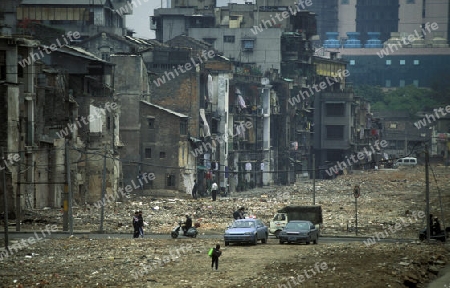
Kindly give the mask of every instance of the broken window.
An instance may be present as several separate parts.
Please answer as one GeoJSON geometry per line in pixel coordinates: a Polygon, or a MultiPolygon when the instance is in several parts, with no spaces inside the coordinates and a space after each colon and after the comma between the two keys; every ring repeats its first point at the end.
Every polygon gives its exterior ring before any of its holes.
{"type": "Polygon", "coordinates": [[[149,129],[154,129],[155,127],[155,119],[153,118],[147,118],[148,124],[149,129]]]}
{"type": "Polygon", "coordinates": [[[164,152],[160,152],[160,157],[158,158],[166,158],[166,153],[164,152]]]}
{"type": "Polygon", "coordinates": [[[169,187],[174,187],[175,185],[175,175],[171,174],[166,174],[166,186],[169,187]]]}

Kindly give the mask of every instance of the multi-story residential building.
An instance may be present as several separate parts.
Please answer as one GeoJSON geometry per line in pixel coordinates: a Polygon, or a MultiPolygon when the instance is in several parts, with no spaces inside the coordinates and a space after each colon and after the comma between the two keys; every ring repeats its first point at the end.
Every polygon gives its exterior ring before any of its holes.
{"type": "MultiPolygon", "coordinates": [[[[272,174],[271,181],[283,184],[293,183],[299,175],[310,172],[313,140],[312,135],[324,131],[321,127],[326,119],[318,118],[313,123],[312,111],[326,108],[314,103],[327,96],[314,95],[309,99],[294,101],[297,95],[322,81],[326,76],[335,77],[338,69],[345,70],[345,62],[335,59],[318,58],[314,61],[311,41],[317,32],[315,14],[309,11],[309,7],[301,4],[295,5],[287,1],[259,1],[242,4],[230,3],[212,10],[210,5],[203,6],[199,1],[176,2],[169,8],[156,10],[151,22],[159,40],[164,41],[177,34],[185,34],[208,43],[235,64],[235,71],[230,92],[230,104],[241,96],[242,108],[239,101],[235,103],[237,109],[230,111],[235,119],[241,118],[250,120],[256,125],[248,131],[249,136],[244,142],[234,141],[233,155],[240,155],[235,165],[242,172],[237,176],[242,183],[267,184],[261,180],[261,167],[267,167],[272,174]],[[276,14],[284,12],[285,18],[276,18],[276,14]],[[266,101],[255,95],[267,95],[266,101]],[[267,144],[268,152],[260,148],[267,144]]],[[[323,154],[317,161],[326,160],[327,151],[332,149],[352,152],[354,139],[353,126],[354,96],[350,95],[342,101],[350,105],[342,117],[348,133],[340,135],[347,144],[338,146],[317,144],[316,150],[323,154]]],[[[345,89],[345,77],[342,76],[335,95],[330,93],[329,97],[343,97],[341,89],[345,89]]],[[[328,89],[328,93],[335,91],[328,89]]]]}
{"type": "MultiPolygon", "coordinates": [[[[34,124],[35,122],[35,115],[36,95],[34,82],[36,77],[35,67],[35,63],[22,67],[17,64],[17,60],[22,56],[27,55],[33,51],[33,47],[37,45],[37,41],[21,38],[17,38],[10,36],[0,36],[0,99],[1,103],[0,122],[0,146],[3,152],[2,159],[13,159],[16,155],[15,161],[2,161],[2,169],[6,175],[7,200],[11,207],[16,207],[20,208],[25,201],[28,192],[33,194],[33,187],[32,183],[36,180],[32,169],[23,169],[33,167],[36,160],[36,155],[32,152],[37,146],[34,124]],[[28,171],[25,173],[18,173],[23,170],[28,171]],[[18,195],[24,194],[22,198],[18,195]],[[19,182],[23,183],[19,186],[19,182]]],[[[4,185],[0,185],[2,193],[1,203],[3,204],[3,197],[5,192],[3,189],[4,185]]]]}
{"type": "MultiPolygon", "coordinates": [[[[59,173],[45,179],[45,169],[39,169],[40,181],[47,181],[52,182],[55,178],[61,181],[65,175],[64,166],[64,144],[69,146],[70,160],[78,164],[70,166],[72,173],[71,182],[74,199],[79,203],[90,203],[100,200],[103,188],[107,194],[113,194],[118,188],[121,171],[118,149],[121,145],[119,139],[119,120],[120,108],[117,101],[113,98],[114,65],[108,62],[96,57],[80,48],[68,47],[63,47],[45,56],[42,60],[49,68],[45,76],[39,75],[39,86],[36,110],[37,119],[44,119],[37,127],[39,134],[39,141],[47,145],[54,146],[55,154],[43,152],[42,159],[48,158],[49,165],[54,165],[50,171],[59,173]],[[109,172],[103,177],[103,169],[109,172]],[[105,176],[105,188],[101,183],[105,176]],[[107,157],[105,167],[103,160],[107,157]],[[49,83],[54,87],[48,88],[49,83]]],[[[61,194],[63,190],[59,184],[50,184],[51,189],[48,190],[50,203],[44,205],[59,207],[61,194]]]]}
{"type": "MultiPolygon", "coordinates": [[[[126,15],[132,14],[132,6],[130,0],[102,0],[98,1],[82,0],[75,0],[67,2],[55,0],[16,0],[0,3],[0,7],[4,5],[16,7],[16,17],[17,23],[10,23],[12,27],[13,33],[25,33],[32,36],[34,32],[34,24],[43,25],[62,30],[62,33],[71,31],[80,33],[81,39],[104,32],[121,36],[132,34],[126,27],[126,15]],[[126,7],[126,10],[119,8],[126,7]]],[[[10,22],[14,22],[13,18],[10,22]]]]}
{"type": "Polygon", "coordinates": [[[3,36],[0,51],[1,80],[4,97],[1,97],[5,113],[1,113],[5,118],[0,127],[4,141],[5,153],[13,153],[21,156],[16,166],[8,167],[12,181],[7,192],[12,196],[8,198],[19,216],[21,208],[61,207],[67,199],[66,187],[71,186],[75,203],[89,203],[100,200],[102,189],[101,183],[103,166],[103,158],[105,147],[107,147],[108,157],[106,168],[108,172],[105,189],[107,193],[112,193],[117,187],[121,164],[116,160],[117,156],[114,152],[118,142],[118,130],[113,128],[117,121],[117,108],[112,97],[112,65],[79,48],[61,47],[56,51],[43,55],[39,62],[35,61],[24,62],[23,59],[36,58],[43,47],[38,45],[36,41],[8,36],[3,36]],[[67,177],[70,170],[70,184],[67,177]],[[21,174],[17,171],[28,171],[21,174]]]}
{"type": "Polygon", "coordinates": [[[189,168],[189,152],[190,150],[188,138],[188,116],[180,113],[175,112],[157,105],[142,100],[138,102],[139,104],[139,130],[140,138],[134,139],[141,147],[140,155],[143,155],[139,162],[140,170],[141,174],[148,173],[153,173],[149,183],[144,183],[144,190],[149,188],[153,190],[164,189],[190,192],[193,185],[192,172],[189,168]]]}

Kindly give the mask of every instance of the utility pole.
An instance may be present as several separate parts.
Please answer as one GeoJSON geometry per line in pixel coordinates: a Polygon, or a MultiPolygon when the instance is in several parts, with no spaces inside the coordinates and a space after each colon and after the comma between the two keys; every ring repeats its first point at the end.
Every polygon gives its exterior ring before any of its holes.
{"type": "MultiPolygon", "coordinates": [[[[16,213],[16,226],[15,231],[19,232],[21,228],[21,221],[20,223],[22,213],[21,208],[21,185],[22,179],[20,171],[21,171],[21,162],[19,162],[18,165],[18,175],[17,177],[18,181],[16,195],[16,205],[15,209],[16,213]]],[[[25,156],[23,152],[19,150],[20,155],[20,159],[25,159],[25,156]]]]}
{"type": "Polygon", "coordinates": [[[316,194],[315,185],[315,176],[316,178],[315,173],[315,154],[313,154],[312,157],[312,161],[313,177],[313,205],[315,205],[315,192],[316,194]]]}
{"type": "Polygon", "coordinates": [[[429,196],[429,157],[428,146],[429,145],[425,144],[425,177],[426,191],[425,189],[426,197],[426,212],[427,218],[426,216],[427,222],[427,241],[431,240],[430,239],[431,225],[430,221],[433,219],[429,219],[430,217],[429,196]]]}
{"type": "MultiPolygon", "coordinates": [[[[8,236],[8,208],[7,197],[6,182],[6,178],[5,174],[6,166],[2,171],[3,192],[4,200],[4,230],[5,238],[4,236],[5,242],[5,248],[7,252],[9,252],[8,247],[8,241],[9,243],[8,236]]],[[[2,146],[1,148],[1,154],[3,160],[4,158],[4,151],[2,146]]]]}
{"type": "Polygon", "coordinates": [[[101,204],[102,202],[101,209],[101,215],[99,232],[102,233],[103,233],[104,212],[104,207],[106,203],[105,199],[106,181],[106,163],[107,149],[107,145],[105,145],[105,151],[103,165],[102,183],[101,204]]]}
{"type": "Polygon", "coordinates": [[[355,197],[355,234],[357,237],[358,233],[358,216],[357,203],[357,199],[359,198],[355,197]]]}
{"type": "Polygon", "coordinates": [[[72,208],[73,204],[72,198],[73,200],[73,195],[71,185],[71,179],[70,158],[69,151],[68,147],[69,141],[68,139],[66,142],[65,149],[66,155],[65,157],[67,170],[66,168],[66,178],[68,197],[68,223],[70,235],[73,235],[73,212],[72,208]]]}
{"type": "Polygon", "coordinates": [[[68,142],[66,139],[65,144],[65,166],[66,180],[64,185],[63,202],[63,231],[68,231],[69,229],[69,197],[68,192],[69,188],[69,184],[67,181],[70,168],[69,161],[68,142]]]}

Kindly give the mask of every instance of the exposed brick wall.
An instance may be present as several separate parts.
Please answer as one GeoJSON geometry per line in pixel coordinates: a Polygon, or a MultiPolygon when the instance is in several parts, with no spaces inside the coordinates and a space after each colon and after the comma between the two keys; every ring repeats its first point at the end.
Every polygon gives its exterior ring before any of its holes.
{"type": "MultiPolygon", "coordinates": [[[[153,82],[157,77],[151,79],[152,91],[152,98],[151,102],[153,103],[183,114],[189,116],[189,125],[188,129],[192,137],[193,136],[198,137],[199,117],[200,90],[198,76],[197,72],[187,72],[180,75],[158,87],[153,82]]],[[[158,73],[158,77],[164,76],[164,72],[158,73]]],[[[174,72],[169,70],[166,72],[174,72]]]]}
{"type": "MultiPolygon", "coordinates": [[[[187,142],[187,135],[180,135],[180,117],[163,110],[154,107],[141,102],[140,110],[140,114],[142,145],[141,149],[142,161],[151,165],[142,165],[142,172],[155,173],[152,189],[170,189],[184,191],[183,179],[181,179],[180,173],[179,164],[180,157],[184,157],[179,152],[179,145],[183,142],[187,142]],[[167,174],[171,174],[175,176],[175,186],[171,187],[167,186],[167,174]],[[149,127],[147,117],[154,117],[154,128],[149,127]],[[145,148],[151,149],[151,158],[145,158],[145,148]],[[160,153],[165,153],[165,158],[160,158],[160,153]]],[[[185,159],[189,156],[184,155],[185,159]]]]}

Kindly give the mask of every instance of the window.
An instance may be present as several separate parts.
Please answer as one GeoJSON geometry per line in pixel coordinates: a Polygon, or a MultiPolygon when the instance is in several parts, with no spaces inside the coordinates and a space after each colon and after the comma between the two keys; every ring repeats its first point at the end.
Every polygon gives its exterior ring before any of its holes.
{"type": "Polygon", "coordinates": [[[415,4],[415,0],[406,0],[406,4],[415,4]]]}
{"type": "Polygon", "coordinates": [[[344,103],[327,103],[326,106],[326,116],[329,117],[337,117],[335,116],[341,117],[345,116],[345,107],[344,103]]]}
{"type": "Polygon", "coordinates": [[[391,65],[391,60],[386,60],[386,65],[391,65]]]}
{"type": "Polygon", "coordinates": [[[101,56],[102,60],[106,61],[110,61],[110,54],[108,53],[101,53],[101,56]]]}
{"type": "Polygon", "coordinates": [[[234,43],[235,41],[235,36],[230,36],[224,35],[223,38],[223,42],[226,43],[234,43]]]}
{"type": "Polygon", "coordinates": [[[405,87],[405,80],[400,80],[399,85],[401,87],[405,87]]]}
{"type": "Polygon", "coordinates": [[[242,41],[242,45],[243,49],[248,51],[249,50],[253,50],[254,48],[254,40],[250,39],[252,40],[244,40],[242,41]]]}
{"type": "Polygon", "coordinates": [[[187,135],[187,121],[183,120],[181,120],[180,123],[180,135],[187,135]]]}
{"type": "Polygon", "coordinates": [[[326,125],[326,139],[331,140],[343,140],[344,138],[344,126],[342,125],[326,125]]]}
{"type": "Polygon", "coordinates": [[[385,80],[385,87],[391,87],[391,80],[385,80]]]}
{"type": "Polygon", "coordinates": [[[218,119],[212,118],[211,123],[211,133],[216,134],[218,133],[219,129],[219,125],[220,123],[218,119]]]}
{"type": "Polygon", "coordinates": [[[158,158],[166,158],[166,153],[164,152],[160,152],[160,157],[158,158]]]}
{"type": "Polygon", "coordinates": [[[147,118],[148,124],[149,129],[154,129],[155,127],[155,119],[153,118],[147,118]]]}
{"type": "Polygon", "coordinates": [[[419,80],[413,80],[413,84],[415,87],[419,87],[419,80]]]}
{"type": "Polygon", "coordinates": [[[151,155],[151,148],[145,148],[145,158],[148,159],[152,158],[151,155]]]}
{"type": "Polygon", "coordinates": [[[350,60],[349,64],[351,65],[355,65],[355,60],[350,60]]]}
{"type": "Polygon", "coordinates": [[[349,0],[341,0],[341,4],[345,5],[349,4],[349,0]]]}
{"type": "Polygon", "coordinates": [[[404,60],[400,60],[400,65],[405,65],[406,61],[404,60]]]}
{"type": "Polygon", "coordinates": [[[414,60],[413,63],[415,65],[419,65],[420,63],[420,61],[418,60],[414,60]]]}
{"type": "Polygon", "coordinates": [[[390,123],[389,128],[392,129],[397,129],[397,124],[395,123],[390,123]]]}
{"type": "Polygon", "coordinates": [[[171,174],[166,174],[166,186],[169,187],[175,187],[175,175],[171,174]]]}

